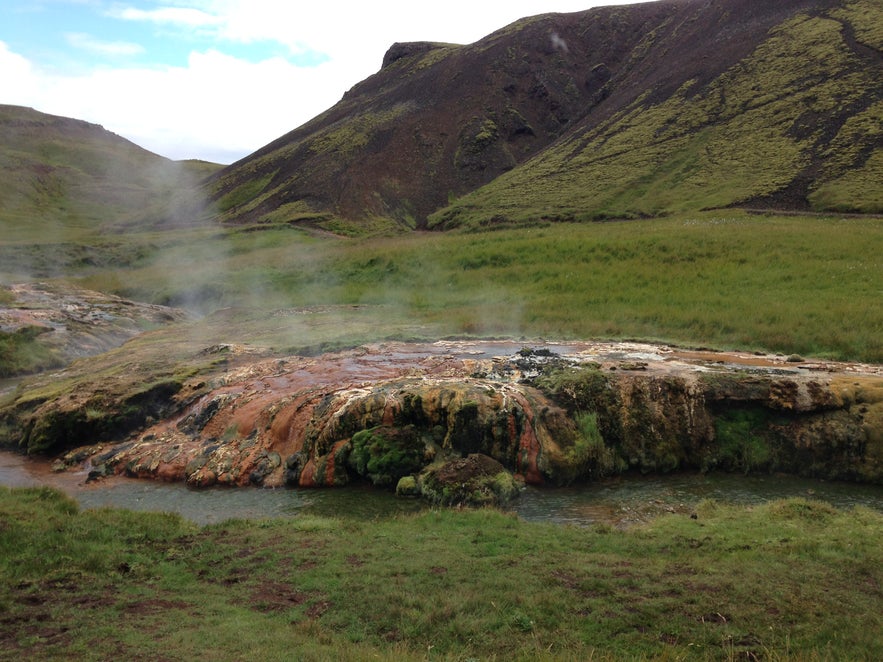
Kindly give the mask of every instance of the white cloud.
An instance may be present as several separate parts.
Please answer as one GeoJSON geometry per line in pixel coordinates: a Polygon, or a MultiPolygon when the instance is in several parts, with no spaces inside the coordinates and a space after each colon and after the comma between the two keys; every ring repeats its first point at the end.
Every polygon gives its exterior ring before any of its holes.
{"type": "Polygon", "coordinates": [[[121,41],[103,41],[96,39],[90,35],[83,33],[67,33],[65,36],[68,43],[75,48],[99,55],[115,57],[124,56],[133,56],[143,53],[144,49],[140,44],[121,41]]]}
{"type": "Polygon", "coordinates": [[[146,21],[161,24],[168,24],[190,28],[216,26],[223,22],[217,15],[194,8],[186,7],[165,7],[149,10],[145,10],[129,7],[115,7],[108,11],[108,15],[117,18],[134,21],[146,21]]]}
{"type": "Polygon", "coordinates": [[[83,76],[58,78],[52,81],[52,95],[42,95],[36,106],[41,110],[96,122],[150,150],[171,158],[201,158],[222,162],[230,162],[251,152],[321,112],[333,103],[331,95],[340,96],[328,83],[320,69],[301,69],[278,57],[251,64],[211,50],[204,53],[192,53],[186,67],[102,69],[83,76]]]}
{"type": "MultiPolygon", "coordinates": [[[[11,51],[5,42],[0,41],[0,90],[4,90],[0,102],[12,92],[15,98],[26,99],[31,98],[38,93],[39,79],[31,63],[24,57],[11,51]]],[[[7,101],[7,103],[17,103],[14,101],[7,101]]]]}

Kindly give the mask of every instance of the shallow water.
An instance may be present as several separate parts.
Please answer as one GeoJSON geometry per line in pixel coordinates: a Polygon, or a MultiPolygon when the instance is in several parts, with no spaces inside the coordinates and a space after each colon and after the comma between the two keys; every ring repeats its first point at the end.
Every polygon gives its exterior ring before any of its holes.
{"type": "MultiPolygon", "coordinates": [[[[111,478],[87,484],[85,472],[52,473],[45,461],[34,461],[17,454],[0,451],[0,484],[12,487],[47,485],[61,489],[76,499],[83,508],[115,507],[139,511],[175,512],[199,524],[217,523],[232,518],[257,519],[295,517],[306,514],[369,519],[419,511],[428,507],[422,501],[396,498],[392,493],[365,485],[356,485],[335,489],[292,489],[216,488],[195,490],[180,484],[122,478],[111,478]]],[[[749,505],[780,498],[797,496],[823,500],[841,508],[861,505],[883,512],[883,486],[803,479],[789,476],[765,476],[679,474],[666,476],[629,476],[571,488],[526,488],[511,509],[525,520],[577,525],[604,523],[621,526],[642,522],[667,512],[689,513],[702,499],[713,499],[720,502],[749,505]]]]}

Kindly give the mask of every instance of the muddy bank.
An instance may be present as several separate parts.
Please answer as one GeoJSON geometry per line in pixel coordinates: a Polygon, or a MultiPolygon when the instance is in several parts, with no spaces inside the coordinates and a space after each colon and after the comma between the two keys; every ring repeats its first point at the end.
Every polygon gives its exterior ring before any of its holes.
{"type": "Polygon", "coordinates": [[[31,451],[56,438],[60,442],[45,449],[59,458],[57,467],[87,467],[94,477],[115,474],[185,482],[190,485],[337,486],[364,479],[393,488],[404,478],[420,478],[426,468],[454,462],[472,454],[491,457],[525,483],[561,485],[631,471],[662,473],[687,469],[756,472],[784,471],[802,476],[883,483],[883,367],[810,361],[795,357],[689,351],[664,346],[632,343],[461,342],[386,343],[312,357],[263,358],[233,346],[206,348],[202,352],[226,357],[212,371],[164,385],[125,394],[119,404],[131,410],[149,406],[149,412],[117,434],[107,425],[86,445],[89,421],[80,405],[108,385],[83,381],[66,398],[28,399],[29,388],[21,389],[3,411],[2,443],[31,451]]]}

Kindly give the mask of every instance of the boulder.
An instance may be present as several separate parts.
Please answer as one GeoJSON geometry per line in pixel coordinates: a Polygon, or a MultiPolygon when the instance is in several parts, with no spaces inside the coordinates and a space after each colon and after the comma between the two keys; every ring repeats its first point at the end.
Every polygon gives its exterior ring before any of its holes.
{"type": "Polygon", "coordinates": [[[421,495],[434,503],[447,506],[466,505],[470,506],[505,505],[517,497],[523,485],[522,481],[517,480],[501,463],[486,455],[476,453],[426,468],[420,475],[417,481],[421,495]]]}

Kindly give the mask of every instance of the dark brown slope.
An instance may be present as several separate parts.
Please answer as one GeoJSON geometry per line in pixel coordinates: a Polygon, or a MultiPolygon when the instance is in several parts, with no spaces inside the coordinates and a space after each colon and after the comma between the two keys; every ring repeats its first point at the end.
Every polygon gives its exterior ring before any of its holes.
{"type": "Polygon", "coordinates": [[[353,88],[330,110],[223,171],[212,180],[212,192],[226,221],[303,223],[331,227],[343,221],[362,225],[389,218],[404,227],[425,227],[427,216],[461,195],[474,190],[529,159],[575,128],[583,131],[617,114],[641,97],[648,104],[667,99],[691,79],[699,90],[754,51],[771,29],[799,12],[817,12],[839,4],[823,0],[669,0],[629,6],[599,8],[571,14],[551,14],[523,19],[471,45],[396,44],[388,52],[380,71],[353,88]]]}

